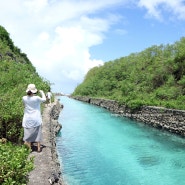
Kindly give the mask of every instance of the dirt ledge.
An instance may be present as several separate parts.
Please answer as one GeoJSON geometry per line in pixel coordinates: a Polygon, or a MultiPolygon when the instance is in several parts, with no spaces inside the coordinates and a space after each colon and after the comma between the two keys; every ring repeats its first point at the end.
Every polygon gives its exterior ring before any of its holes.
{"type": "Polygon", "coordinates": [[[59,102],[58,100],[51,104],[51,106],[47,105],[46,104],[42,114],[43,120],[43,124],[42,128],[43,136],[43,140],[41,144],[42,148],[42,152],[38,153],[36,150],[36,147],[33,142],[32,149],[33,150],[30,154],[29,157],[34,157],[34,170],[30,172],[28,177],[29,181],[27,185],[48,185],[52,184],[59,185],[65,185],[65,184],[62,178],[60,168],[60,164],[58,160],[58,157],[56,149],[56,135],[61,128],[62,126],[58,122],[58,120],[59,114],[63,107],[59,102]]]}

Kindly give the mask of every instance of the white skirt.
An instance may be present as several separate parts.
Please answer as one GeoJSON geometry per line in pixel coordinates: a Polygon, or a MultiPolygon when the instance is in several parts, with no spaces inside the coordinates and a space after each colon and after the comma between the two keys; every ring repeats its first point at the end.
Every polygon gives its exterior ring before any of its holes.
{"type": "Polygon", "coordinates": [[[36,127],[30,128],[25,128],[24,126],[24,134],[23,141],[32,142],[41,142],[42,140],[42,127],[41,125],[36,127]]]}

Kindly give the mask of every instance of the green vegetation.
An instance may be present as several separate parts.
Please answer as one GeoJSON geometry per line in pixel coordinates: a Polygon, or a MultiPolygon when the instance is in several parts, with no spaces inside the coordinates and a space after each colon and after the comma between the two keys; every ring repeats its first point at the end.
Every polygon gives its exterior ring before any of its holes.
{"type": "Polygon", "coordinates": [[[39,76],[35,68],[31,63],[27,57],[26,54],[22,53],[20,49],[16,47],[11,39],[10,40],[9,34],[1,25],[0,27],[0,88],[0,139],[5,137],[8,142],[6,142],[3,144],[0,143],[0,159],[1,163],[0,168],[0,184],[25,184],[25,175],[31,168],[30,162],[27,159],[29,151],[27,148],[20,146],[22,145],[23,131],[22,127],[23,107],[22,98],[26,93],[25,91],[29,83],[33,83],[36,84],[37,88],[45,91],[46,93],[50,87],[50,83],[39,76]]]}
{"type": "Polygon", "coordinates": [[[0,184],[5,185],[11,185],[16,184],[14,185],[20,184],[22,185],[27,183],[27,173],[33,169],[33,158],[32,158],[29,160],[27,159],[30,152],[25,146],[15,146],[9,142],[5,144],[0,143],[0,158],[1,162],[0,173],[0,184]]]}
{"type": "Polygon", "coordinates": [[[185,38],[181,38],[180,41],[176,42],[171,45],[167,45],[153,46],[143,51],[138,53],[134,53],[116,60],[107,62],[102,66],[93,68],[87,73],[83,82],[79,85],[76,88],[72,95],[75,96],[85,96],[102,98],[115,100],[119,102],[120,104],[124,104],[133,109],[138,108],[144,105],[158,106],[162,106],[168,108],[181,109],[185,109],[185,38]]]}

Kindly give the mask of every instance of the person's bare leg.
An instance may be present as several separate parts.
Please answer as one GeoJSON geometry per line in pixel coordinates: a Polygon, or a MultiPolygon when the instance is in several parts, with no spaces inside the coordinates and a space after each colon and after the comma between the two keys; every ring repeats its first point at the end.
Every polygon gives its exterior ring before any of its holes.
{"type": "Polygon", "coordinates": [[[40,142],[37,142],[37,144],[38,150],[36,151],[40,152],[41,150],[40,146],[40,142]]]}

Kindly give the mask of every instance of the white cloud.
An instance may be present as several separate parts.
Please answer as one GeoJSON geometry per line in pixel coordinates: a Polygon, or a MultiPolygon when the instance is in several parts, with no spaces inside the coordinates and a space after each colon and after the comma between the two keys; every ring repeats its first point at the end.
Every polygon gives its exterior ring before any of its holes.
{"type": "MultiPolygon", "coordinates": [[[[52,78],[52,73],[50,79],[55,78],[56,74],[62,74],[63,77],[70,78],[74,80],[82,80],[86,72],[92,67],[103,64],[103,61],[99,60],[92,59],[90,58],[89,47],[97,44],[102,42],[101,32],[107,29],[105,25],[104,21],[97,20],[101,22],[102,28],[99,27],[98,29],[92,28],[93,27],[90,19],[88,19],[90,27],[86,28],[83,28],[84,18],[83,18],[81,23],[80,21],[78,25],[76,25],[69,27],[62,27],[58,26],[55,30],[54,38],[47,40],[51,37],[46,33],[42,33],[39,38],[37,44],[35,44],[35,50],[40,51],[39,49],[42,45],[44,40],[44,47],[46,48],[42,53],[39,60],[38,59],[39,54],[37,55],[37,59],[33,59],[34,65],[39,69],[41,69],[40,73],[44,75],[55,72],[55,74],[52,78]],[[48,47],[47,49],[47,45],[49,45],[48,47]]],[[[93,22],[96,20],[91,20],[93,22]]]]}
{"type": "Polygon", "coordinates": [[[43,32],[40,34],[38,39],[41,41],[47,41],[49,38],[49,34],[47,32],[43,32]]]}
{"type": "MultiPolygon", "coordinates": [[[[15,44],[17,46],[25,53],[34,65],[41,76],[49,80],[55,84],[54,90],[67,92],[71,82],[70,92],[78,84],[82,81],[85,74],[89,69],[95,66],[102,65],[103,61],[95,58],[91,58],[90,47],[102,44],[105,38],[105,33],[107,33],[113,24],[117,23],[123,18],[118,13],[113,15],[108,11],[109,9],[119,5],[123,6],[127,3],[134,2],[138,3],[138,6],[146,8],[149,15],[153,16],[159,19],[162,17],[162,11],[170,11],[179,18],[184,19],[184,6],[180,0],[173,1],[167,0],[84,0],[70,0],[66,1],[52,0],[8,0],[0,2],[1,11],[0,12],[0,24],[6,28],[15,44]],[[65,89],[60,90],[61,87],[65,89]]],[[[123,35],[128,32],[121,27],[114,32],[123,35]]]]}
{"type": "Polygon", "coordinates": [[[150,16],[154,17],[159,20],[163,20],[164,17],[163,16],[164,12],[170,12],[172,17],[174,17],[180,19],[185,20],[185,5],[184,0],[139,0],[138,5],[139,7],[143,7],[147,9],[147,13],[149,17],[150,16]]]}
{"type": "MultiPolygon", "coordinates": [[[[82,80],[86,72],[92,67],[103,64],[102,60],[91,59],[91,56],[89,52],[89,48],[102,43],[104,38],[104,34],[115,21],[109,15],[105,15],[103,19],[95,16],[89,16],[90,14],[118,3],[123,3],[123,0],[108,0],[96,1],[92,0],[76,1],[72,0],[66,1],[33,0],[14,0],[12,5],[12,0],[8,0],[5,2],[0,2],[0,5],[3,10],[0,13],[0,19],[1,23],[10,33],[10,35],[16,45],[24,52],[28,55],[28,57],[36,68],[40,75],[54,83],[56,82],[61,83],[66,79],[66,81],[72,80],[78,83],[82,80]]],[[[58,89],[60,88],[60,84],[58,84],[58,89]]]]}
{"type": "Polygon", "coordinates": [[[28,11],[31,13],[37,13],[41,11],[46,7],[48,6],[48,1],[46,0],[27,0],[23,2],[23,3],[27,10],[28,11]]]}

